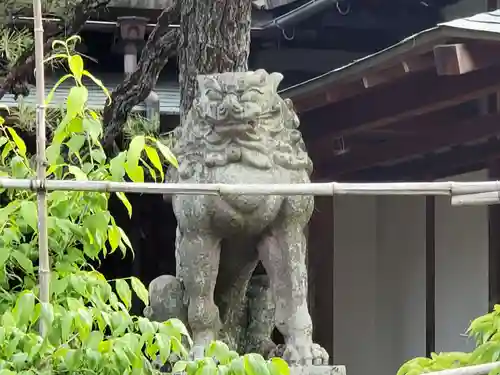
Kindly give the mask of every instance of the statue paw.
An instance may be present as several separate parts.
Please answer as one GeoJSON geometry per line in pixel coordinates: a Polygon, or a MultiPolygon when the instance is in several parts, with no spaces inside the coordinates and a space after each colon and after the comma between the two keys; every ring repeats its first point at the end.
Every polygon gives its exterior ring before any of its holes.
{"type": "Polygon", "coordinates": [[[270,356],[281,357],[291,365],[328,365],[329,360],[329,356],[325,349],[319,345],[314,343],[308,344],[303,344],[299,343],[294,345],[278,345],[276,349],[272,352],[270,356]]]}

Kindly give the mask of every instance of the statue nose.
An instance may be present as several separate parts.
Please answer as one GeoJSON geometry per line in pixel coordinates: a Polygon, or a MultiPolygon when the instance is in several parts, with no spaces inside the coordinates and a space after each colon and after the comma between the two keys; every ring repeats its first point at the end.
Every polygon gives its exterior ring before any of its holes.
{"type": "Polygon", "coordinates": [[[231,112],[237,114],[241,113],[243,111],[243,107],[239,102],[235,95],[227,95],[224,101],[223,105],[225,109],[229,112],[231,112]]]}

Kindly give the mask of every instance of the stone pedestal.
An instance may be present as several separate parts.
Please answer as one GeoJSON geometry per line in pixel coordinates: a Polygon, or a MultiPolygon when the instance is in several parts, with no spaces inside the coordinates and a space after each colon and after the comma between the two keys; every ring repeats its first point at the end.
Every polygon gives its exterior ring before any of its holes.
{"type": "Polygon", "coordinates": [[[346,367],[342,365],[338,365],[334,366],[290,366],[290,375],[346,375],[346,367]]]}

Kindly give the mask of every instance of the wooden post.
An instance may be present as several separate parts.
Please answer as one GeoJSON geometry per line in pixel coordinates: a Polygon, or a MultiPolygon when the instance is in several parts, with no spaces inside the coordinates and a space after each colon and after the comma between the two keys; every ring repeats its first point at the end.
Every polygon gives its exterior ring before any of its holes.
{"type": "Polygon", "coordinates": [[[333,271],[334,253],[334,228],[333,206],[332,197],[315,197],[315,209],[309,225],[308,234],[308,268],[311,314],[314,326],[314,338],[315,342],[323,346],[330,356],[330,361],[333,361],[334,323],[334,275],[333,271]]]}
{"type": "MultiPolygon", "coordinates": [[[[500,221],[500,205],[490,205],[488,208],[488,228],[489,252],[488,261],[489,273],[488,277],[489,291],[489,308],[492,309],[495,304],[500,303],[500,221]]],[[[490,162],[488,168],[489,178],[500,179],[500,160],[497,159],[490,162]]]]}
{"type": "Polygon", "coordinates": [[[426,316],[426,356],[435,351],[435,197],[426,197],[426,234],[425,253],[426,259],[426,316]]]}

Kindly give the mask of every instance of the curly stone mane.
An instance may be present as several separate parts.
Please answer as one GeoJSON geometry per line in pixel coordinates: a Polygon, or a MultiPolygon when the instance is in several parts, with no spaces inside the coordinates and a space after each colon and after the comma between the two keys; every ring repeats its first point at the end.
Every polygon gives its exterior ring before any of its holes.
{"type": "Polygon", "coordinates": [[[277,93],[277,88],[283,77],[280,73],[269,74],[263,70],[252,72],[228,73],[198,76],[199,93],[182,126],[176,129],[177,142],[174,151],[180,162],[178,173],[182,179],[190,178],[197,170],[202,173],[208,169],[227,165],[231,163],[241,163],[253,168],[264,170],[280,167],[291,170],[306,170],[309,175],[312,170],[312,163],[307,154],[299,128],[299,121],[290,99],[283,100],[277,93]]]}

